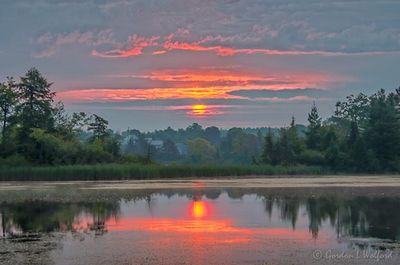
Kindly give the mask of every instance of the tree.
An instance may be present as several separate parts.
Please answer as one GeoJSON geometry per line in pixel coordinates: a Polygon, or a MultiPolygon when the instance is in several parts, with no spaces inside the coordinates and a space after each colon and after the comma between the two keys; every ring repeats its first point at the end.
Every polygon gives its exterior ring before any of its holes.
{"type": "Polygon", "coordinates": [[[31,68],[21,79],[20,83],[18,84],[20,103],[18,107],[20,112],[20,119],[23,135],[23,137],[27,136],[32,128],[40,128],[45,130],[49,130],[53,129],[54,121],[53,114],[54,110],[52,106],[53,100],[55,93],[50,90],[52,83],[49,83],[36,68],[31,68]]]}
{"type": "Polygon", "coordinates": [[[242,132],[238,134],[233,138],[232,145],[232,150],[231,150],[233,157],[235,160],[239,160],[240,162],[249,163],[254,157],[258,157],[260,155],[260,151],[258,145],[257,136],[253,134],[242,131],[242,132]]]}
{"type": "Polygon", "coordinates": [[[14,81],[12,78],[8,78],[8,81],[5,83],[0,83],[0,119],[2,126],[2,144],[5,144],[7,130],[14,116],[17,102],[17,94],[15,90],[16,86],[14,81]]]}
{"type": "Polygon", "coordinates": [[[373,155],[370,150],[368,150],[366,145],[362,137],[358,137],[352,145],[349,154],[351,158],[352,166],[356,171],[364,172],[372,170],[376,170],[373,155]]]}
{"type": "Polygon", "coordinates": [[[71,115],[67,114],[65,110],[63,102],[58,102],[54,107],[54,130],[57,134],[66,138],[72,139],[76,137],[78,133],[82,132],[82,127],[87,124],[89,120],[87,117],[86,113],[82,112],[78,113],[74,113],[71,115]]]}
{"type": "Polygon", "coordinates": [[[264,149],[262,155],[262,162],[266,164],[271,164],[273,160],[274,150],[274,145],[272,133],[270,127],[266,136],[265,135],[264,149]]]}
{"type": "Polygon", "coordinates": [[[194,162],[209,162],[213,160],[215,158],[216,154],[216,148],[212,145],[206,140],[202,138],[196,138],[192,140],[189,140],[188,143],[189,155],[193,163],[194,162]]]}
{"type": "Polygon", "coordinates": [[[354,122],[359,126],[363,127],[368,118],[369,106],[369,102],[370,100],[365,94],[361,93],[356,96],[352,95],[346,97],[346,101],[342,102],[337,102],[336,107],[335,116],[338,117],[347,119],[354,122]]]}
{"type": "Polygon", "coordinates": [[[280,163],[282,163],[286,165],[293,164],[294,162],[294,153],[292,144],[289,137],[289,130],[286,128],[281,128],[280,135],[280,142],[279,140],[280,147],[280,163]]]}
{"type": "Polygon", "coordinates": [[[299,139],[298,132],[294,116],[292,116],[292,118],[288,133],[289,140],[293,150],[295,154],[299,154],[303,151],[304,147],[304,146],[303,142],[299,139]]]}
{"type": "Polygon", "coordinates": [[[210,142],[211,143],[215,145],[219,145],[219,144],[221,140],[220,131],[217,127],[213,126],[209,127],[207,127],[204,132],[204,138],[210,142]]]}
{"type": "Polygon", "coordinates": [[[348,137],[347,144],[348,146],[352,146],[358,139],[360,136],[358,126],[356,122],[354,121],[352,121],[350,127],[350,132],[348,137]]]}
{"type": "Polygon", "coordinates": [[[179,157],[179,153],[178,149],[176,145],[172,140],[168,139],[164,141],[163,142],[163,146],[161,152],[161,156],[162,156],[164,160],[173,160],[179,157]]]}
{"type": "Polygon", "coordinates": [[[121,155],[121,149],[120,138],[118,134],[114,134],[112,135],[108,135],[108,136],[104,138],[104,150],[112,155],[113,155],[114,158],[119,158],[121,155]]]}
{"type": "Polygon", "coordinates": [[[306,143],[308,148],[313,149],[318,149],[320,145],[321,137],[321,130],[322,120],[320,117],[317,109],[315,103],[314,103],[312,107],[311,111],[308,115],[308,120],[309,124],[308,126],[308,130],[306,133],[307,138],[306,139],[306,143]]]}
{"type": "Polygon", "coordinates": [[[328,147],[327,151],[326,149],[325,159],[327,163],[330,167],[334,169],[338,169],[340,166],[340,156],[339,149],[336,143],[332,143],[332,145],[328,147]]]}
{"type": "Polygon", "coordinates": [[[384,90],[380,90],[379,92],[370,97],[370,110],[365,133],[366,142],[373,152],[382,170],[391,170],[396,169],[398,160],[400,155],[400,124],[395,103],[387,97],[384,90]]]}
{"type": "Polygon", "coordinates": [[[234,152],[234,142],[236,138],[243,134],[243,130],[244,129],[235,127],[228,130],[225,137],[224,138],[221,142],[221,146],[220,147],[223,157],[231,157],[235,155],[234,152]]]}
{"type": "Polygon", "coordinates": [[[59,137],[53,134],[49,133],[42,129],[37,128],[33,128],[31,133],[29,137],[31,142],[34,143],[35,148],[33,152],[28,153],[30,160],[38,164],[49,164],[53,165],[60,164],[72,164],[79,158],[81,145],[76,141],[65,141],[59,137]]]}
{"type": "Polygon", "coordinates": [[[309,128],[319,128],[321,127],[321,123],[322,119],[320,117],[316,106],[315,103],[314,103],[312,107],[311,112],[308,114],[309,128]]]}
{"type": "Polygon", "coordinates": [[[101,117],[95,114],[93,114],[90,119],[90,121],[88,125],[88,130],[93,132],[93,139],[98,140],[102,140],[108,135],[107,131],[108,125],[108,121],[101,117]]]}
{"type": "Polygon", "coordinates": [[[202,126],[197,123],[193,123],[193,124],[189,126],[186,128],[186,132],[188,139],[193,139],[198,137],[202,137],[203,131],[202,126]]]}
{"type": "Polygon", "coordinates": [[[86,125],[87,127],[90,120],[90,119],[85,112],[80,112],[76,113],[73,113],[72,116],[69,121],[70,127],[73,133],[74,132],[81,132],[86,125]]]}

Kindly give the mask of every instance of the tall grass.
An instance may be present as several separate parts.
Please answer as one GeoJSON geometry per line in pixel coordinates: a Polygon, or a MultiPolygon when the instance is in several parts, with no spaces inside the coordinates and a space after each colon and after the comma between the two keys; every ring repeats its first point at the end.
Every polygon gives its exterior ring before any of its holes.
{"type": "Polygon", "coordinates": [[[309,167],[301,166],[293,167],[271,166],[199,166],[177,165],[149,165],[127,164],[100,164],[96,165],[82,165],[60,166],[21,167],[10,167],[0,168],[0,181],[40,181],[93,180],[114,180],[145,179],[182,178],[218,177],[229,176],[233,177],[237,176],[256,175],[289,175],[308,174],[312,175],[329,173],[325,169],[318,167],[309,167]]]}

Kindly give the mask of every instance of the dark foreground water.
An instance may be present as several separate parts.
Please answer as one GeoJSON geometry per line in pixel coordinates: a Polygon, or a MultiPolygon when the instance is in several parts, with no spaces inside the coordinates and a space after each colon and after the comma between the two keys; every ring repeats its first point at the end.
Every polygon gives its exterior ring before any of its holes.
{"type": "Polygon", "coordinates": [[[356,188],[346,189],[270,189],[212,188],[203,188],[200,182],[190,189],[118,190],[80,190],[76,185],[33,191],[27,187],[20,190],[2,191],[0,208],[1,218],[0,264],[199,264],[400,264],[399,251],[400,229],[400,197],[392,189],[390,195],[384,190],[372,194],[371,190],[356,188]]]}

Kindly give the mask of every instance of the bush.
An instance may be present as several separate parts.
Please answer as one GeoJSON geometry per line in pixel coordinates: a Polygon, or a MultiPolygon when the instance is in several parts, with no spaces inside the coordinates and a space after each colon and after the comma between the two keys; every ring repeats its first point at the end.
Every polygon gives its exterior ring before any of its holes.
{"type": "Polygon", "coordinates": [[[16,167],[27,166],[31,164],[22,156],[18,155],[14,155],[6,158],[0,158],[0,167],[16,167]]]}
{"type": "Polygon", "coordinates": [[[299,163],[307,165],[324,165],[325,163],[325,156],[321,152],[313,150],[306,150],[299,154],[297,159],[299,163]]]}
{"type": "Polygon", "coordinates": [[[151,164],[152,162],[148,157],[144,156],[125,155],[124,155],[118,159],[118,163],[125,164],[151,164]]]}
{"type": "Polygon", "coordinates": [[[99,140],[95,140],[95,141],[91,143],[86,145],[84,149],[83,159],[82,163],[87,163],[91,164],[96,163],[109,163],[113,161],[113,155],[109,153],[104,150],[104,148],[103,143],[99,140]]]}

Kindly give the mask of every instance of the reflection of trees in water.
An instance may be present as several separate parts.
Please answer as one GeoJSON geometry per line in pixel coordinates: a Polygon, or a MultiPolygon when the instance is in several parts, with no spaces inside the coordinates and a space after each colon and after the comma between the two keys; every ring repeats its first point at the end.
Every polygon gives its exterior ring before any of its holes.
{"type": "Polygon", "coordinates": [[[0,204],[2,219],[2,235],[8,234],[40,232],[41,233],[59,231],[72,231],[76,230],[75,223],[78,216],[86,215],[92,218],[88,229],[101,232],[104,228],[105,220],[118,215],[119,209],[119,202],[72,203],[46,202],[42,201],[28,201],[30,202],[4,203],[0,204]]]}
{"type": "Polygon", "coordinates": [[[295,229],[296,224],[298,216],[300,206],[300,202],[295,198],[291,198],[287,199],[280,199],[276,202],[277,206],[280,210],[280,216],[282,220],[287,220],[291,222],[293,229],[295,229]]]}
{"type": "Polygon", "coordinates": [[[105,222],[112,217],[115,219],[120,209],[119,204],[119,202],[115,202],[113,203],[96,203],[90,207],[87,209],[89,209],[88,213],[92,216],[93,220],[93,224],[90,227],[91,230],[95,231],[96,235],[101,235],[105,233],[106,229],[105,222]]]}
{"type": "Polygon", "coordinates": [[[280,213],[280,219],[282,220],[289,221],[292,225],[293,229],[295,229],[298,216],[300,207],[300,200],[299,202],[296,198],[286,197],[275,197],[270,195],[266,195],[262,197],[265,207],[264,206],[265,211],[268,215],[269,219],[271,219],[273,212],[274,206],[279,209],[280,213]]]}
{"type": "Polygon", "coordinates": [[[273,207],[274,203],[275,200],[273,196],[270,196],[266,195],[266,197],[265,195],[263,199],[265,206],[265,212],[268,214],[269,218],[270,220],[272,216],[273,207]]]}
{"type": "MultiPolygon", "coordinates": [[[[282,220],[290,221],[293,227],[295,226],[300,207],[304,204],[308,218],[310,232],[314,238],[318,238],[318,233],[324,223],[328,220],[332,227],[335,227],[338,237],[344,236],[359,237],[370,237],[394,240],[400,240],[400,198],[376,198],[358,197],[345,199],[329,196],[331,197],[292,198],[294,197],[287,198],[283,197],[275,200],[275,204],[281,212],[280,216],[282,220]]],[[[270,213],[273,207],[271,199],[265,200],[266,211],[270,213]]]]}
{"type": "MultiPolygon", "coordinates": [[[[150,213],[155,202],[154,198],[158,196],[164,196],[168,198],[175,196],[188,198],[192,200],[200,200],[204,198],[211,200],[217,200],[224,192],[230,199],[242,199],[244,195],[255,195],[264,201],[264,210],[271,218],[274,208],[278,209],[279,218],[284,221],[290,222],[294,230],[298,220],[300,212],[304,210],[308,218],[310,234],[316,238],[321,227],[328,221],[336,230],[337,236],[372,237],[396,240],[400,240],[400,198],[396,197],[341,196],[333,194],[314,196],[288,192],[274,192],[258,189],[228,188],[224,189],[214,188],[210,189],[197,188],[189,189],[145,190],[133,193],[128,191],[109,193],[103,194],[103,198],[108,198],[104,201],[92,202],[72,202],[68,203],[36,201],[27,201],[16,203],[0,203],[2,233],[9,233],[14,231],[31,232],[72,231],[76,229],[75,225],[78,217],[83,215],[91,219],[87,228],[99,234],[106,232],[105,222],[109,219],[118,217],[120,210],[120,202],[124,200],[130,202],[145,200],[150,213]]],[[[97,195],[97,199],[102,197],[97,195]]]]}
{"type": "Polygon", "coordinates": [[[305,203],[308,217],[309,221],[309,229],[315,239],[318,235],[319,230],[325,220],[329,220],[332,225],[335,225],[337,212],[339,208],[338,203],[339,203],[337,198],[330,197],[315,198],[310,198],[306,199],[305,203]]]}
{"type": "Polygon", "coordinates": [[[343,205],[343,213],[341,213],[341,220],[342,224],[339,231],[342,233],[360,237],[370,237],[381,238],[399,241],[400,239],[400,198],[377,198],[375,199],[363,197],[357,197],[343,205]]]}

